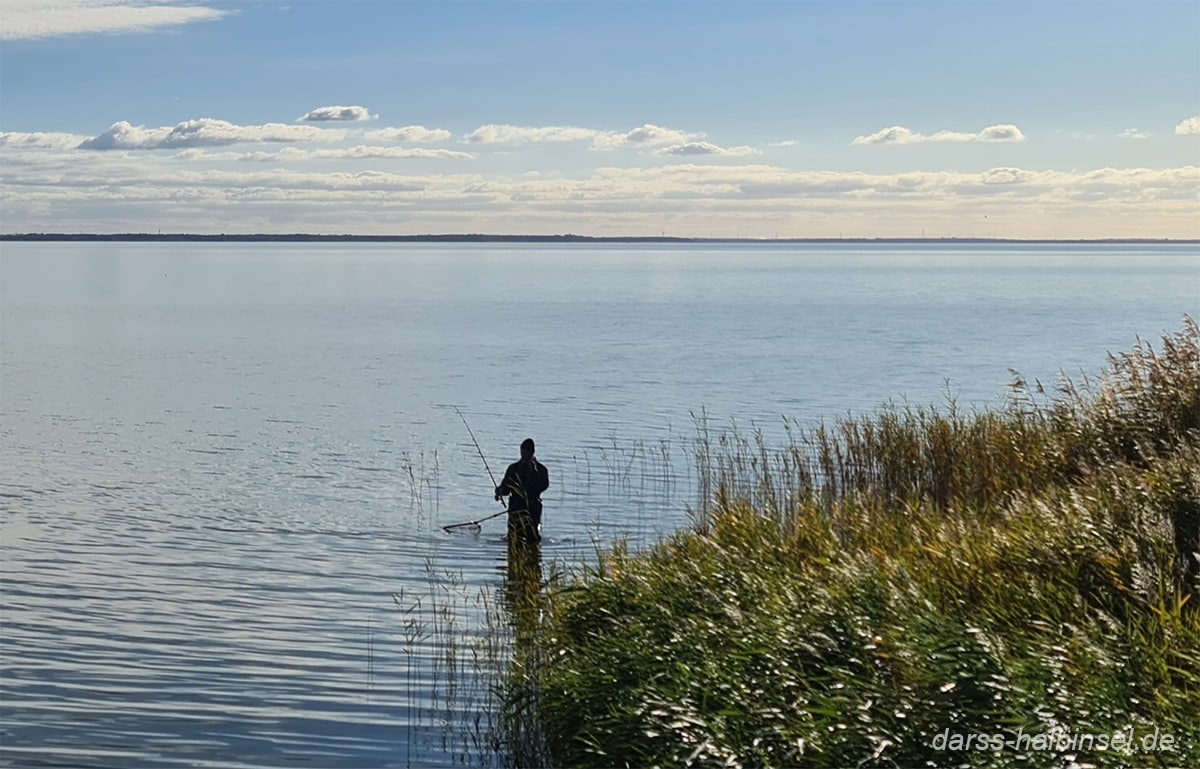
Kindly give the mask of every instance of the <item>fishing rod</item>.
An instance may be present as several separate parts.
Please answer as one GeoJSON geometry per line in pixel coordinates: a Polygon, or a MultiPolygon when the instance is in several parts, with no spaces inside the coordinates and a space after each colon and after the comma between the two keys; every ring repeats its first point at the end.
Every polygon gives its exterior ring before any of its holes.
{"type": "Polygon", "coordinates": [[[494,488],[499,486],[484,455],[481,448],[464,416],[458,407],[454,406],[455,411],[459,416],[467,430],[489,476],[492,481],[494,488]]]}
{"type": "MultiPolygon", "coordinates": [[[[478,442],[474,435],[473,431],[459,408],[454,405],[454,409],[459,416],[467,430],[489,476],[493,484],[493,488],[498,488],[498,484],[494,476],[478,442]]],[[[505,510],[477,520],[443,526],[443,529],[448,532],[460,528],[471,527],[478,528],[480,523],[497,517],[504,514],[508,510],[505,510]]],[[[502,500],[500,504],[504,504],[502,500]]]]}

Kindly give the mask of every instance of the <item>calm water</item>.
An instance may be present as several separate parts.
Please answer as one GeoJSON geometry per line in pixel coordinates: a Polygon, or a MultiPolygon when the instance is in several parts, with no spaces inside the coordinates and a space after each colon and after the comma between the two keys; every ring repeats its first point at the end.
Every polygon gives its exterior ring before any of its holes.
{"type": "Polygon", "coordinates": [[[487,707],[479,680],[450,690],[446,639],[472,635],[504,601],[502,518],[483,525],[481,534],[446,535],[440,526],[495,513],[489,478],[453,405],[461,407],[497,474],[528,434],[551,471],[543,560],[576,562],[614,534],[645,542],[683,522],[695,496],[687,452],[700,408],[714,425],[758,426],[775,436],[783,416],[805,421],[870,410],[887,399],[998,405],[1013,368],[1044,381],[1103,367],[1105,355],[1180,329],[1182,313],[1200,316],[1200,253],[1195,246],[553,246],[4,243],[0,252],[0,599],[0,766],[368,767],[485,763],[463,726],[487,707]]]}

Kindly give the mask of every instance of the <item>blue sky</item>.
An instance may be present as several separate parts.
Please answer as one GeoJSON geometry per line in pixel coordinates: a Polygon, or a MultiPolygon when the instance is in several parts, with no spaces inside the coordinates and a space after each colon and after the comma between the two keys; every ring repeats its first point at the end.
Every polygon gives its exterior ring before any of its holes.
{"type": "Polygon", "coordinates": [[[1006,2],[492,2],[141,0],[0,0],[0,228],[4,231],[101,231],[429,233],[463,232],[772,237],[1200,237],[1200,1],[1006,2]]]}

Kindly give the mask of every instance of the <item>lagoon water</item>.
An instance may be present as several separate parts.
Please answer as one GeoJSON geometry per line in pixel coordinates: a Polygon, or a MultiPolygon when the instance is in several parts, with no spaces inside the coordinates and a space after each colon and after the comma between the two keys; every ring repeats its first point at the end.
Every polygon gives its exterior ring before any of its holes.
{"type": "Polygon", "coordinates": [[[497,512],[488,475],[455,406],[460,407],[495,474],[516,457],[518,441],[532,435],[553,477],[546,499],[544,562],[578,563],[615,535],[643,543],[684,524],[697,496],[689,452],[699,421],[780,436],[784,417],[805,424],[873,410],[886,400],[982,407],[1000,405],[1013,369],[1044,382],[1103,368],[1106,354],[1179,330],[1184,313],[1200,318],[1200,248],[1194,245],[876,244],[672,244],[660,245],[3,243],[0,263],[0,767],[367,767],[488,764],[486,678],[463,673],[474,652],[467,640],[504,611],[503,518],[483,524],[479,533],[446,534],[441,526],[497,512]]]}

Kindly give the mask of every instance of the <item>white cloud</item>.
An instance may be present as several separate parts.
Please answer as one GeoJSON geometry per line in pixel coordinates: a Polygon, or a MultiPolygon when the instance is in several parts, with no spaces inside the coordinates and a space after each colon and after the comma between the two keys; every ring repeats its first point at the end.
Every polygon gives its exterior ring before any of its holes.
{"type": "Polygon", "coordinates": [[[31,149],[69,149],[77,147],[86,137],[73,134],[41,132],[30,133],[12,132],[0,132],[0,147],[5,147],[31,149]]]}
{"type": "Polygon", "coordinates": [[[676,144],[658,149],[654,154],[661,156],[697,156],[701,155],[724,156],[731,156],[736,157],[761,154],[761,152],[748,146],[741,146],[729,148],[725,148],[706,142],[688,142],[681,144],[676,144]]]}
{"type": "Polygon", "coordinates": [[[216,20],[226,16],[228,12],[200,5],[180,5],[171,0],[38,0],[4,0],[0,13],[0,40],[36,39],[69,35],[141,33],[195,22],[216,20]]]}
{"type": "Polygon", "coordinates": [[[984,172],[980,178],[980,182],[985,185],[995,185],[1027,183],[1035,180],[1036,175],[1018,168],[1006,167],[997,167],[984,172]]]}
{"type": "Polygon", "coordinates": [[[1196,116],[1185,119],[1175,127],[1174,132],[1177,135],[1200,135],[1200,116],[1196,116]]]}
{"type": "Polygon", "coordinates": [[[527,127],[508,125],[489,124],[476,129],[465,137],[467,142],[483,144],[513,144],[547,142],[562,142],[590,140],[598,133],[594,130],[576,127],[555,126],[545,127],[527,127]]]}
{"type": "Polygon", "coordinates": [[[173,127],[149,129],[120,121],[98,136],[88,139],[79,144],[79,149],[106,150],[147,150],[226,145],[241,143],[269,142],[338,141],[344,138],[345,133],[312,127],[272,123],[256,126],[240,126],[226,121],[209,118],[202,118],[182,122],[173,127]]]}
{"type": "Polygon", "coordinates": [[[634,129],[620,137],[622,143],[635,146],[646,145],[654,145],[684,141],[694,136],[673,129],[669,129],[651,124],[646,124],[634,129]]]}
{"type": "Polygon", "coordinates": [[[1025,136],[1017,126],[1010,124],[988,126],[978,133],[977,140],[985,142],[1021,142],[1025,141],[1025,136]]]}
{"type": "Polygon", "coordinates": [[[659,147],[667,145],[684,145],[697,142],[704,138],[704,134],[686,132],[650,124],[645,124],[625,132],[604,131],[580,127],[566,126],[535,127],[491,124],[480,127],[465,137],[466,142],[484,144],[514,144],[548,142],[590,141],[592,149],[599,150],[633,149],[659,147]]]}
{"type": "Polygon", "coordinates": [[[646,123],[625,133],[613,132],[595,132],[592,148],[600,150],[668,145],[681,145],[698,141],[704,138],[704,134],[690,133],[646,123]]]}
{"type": "Polygon", "coordinates": [[[901,126],[893,126],[882,130],[870,135],[857,137],[852,141],[852,145],[875,144],[905,144],[920,140],[917,135],[909,129],[901,126]]]}
{"type": "Polygon", "coordinates": [[[943,130],[930,135],[924,135],[902,126],[894,126],[883,129],[873,134],[856,137],[850,144],[855,145],[886,144],[909,144],[925,142],[1024,142],[1026,137],[1017,126],[1009,124],[1001,124],[987,127],[976,133],[972,133],[943,130]]]}
{"type": "Polygon", "coordinates": [[[1118,138],[1138,140],[1146,139],[1151,137],[1150,133],[1140,129],[1132,128],[1128,128],[1118,134],[1118,138]]]}
{"type": "MultiPolygon", "coordinates": [[[[224,153],[224,159],[259,162],[299,162],[311,160],[414,159],[453,160],[471,160],[475,158],[474,154],[461,151],[442,149],[365,146],[360,145],[352,148],[336,149],[308,150],[289,147],[276,152],[234,153],[224,153]]],[[[212,159],[202,154],[193,157],[193,159],[212,159]]]]}
{"type": "Polygon", "coordinates": [[[919,134],[911,134],[909,138],[910,142],[916,141],[947,142],[968,142],[982,140],[981,135],[972,133],[941,130],[932,135],[927,137],[919,134]]]}
{"type": "Polygon", "coordinates": [[[367,108],[360,106],[327,106],[312,110],[299,118],[297,122],[324,122],[347,121],[365,121],[370,120],[372,116],[367,108]]]}
{"type": "Polygon", "coordinates": [[[442,129],[432,129],[415,125],[396,128],[384,128],[366,132],[365,138],[371,141],[377,141],[407,143],[434,143],[448,140],[452,137],[449,131],[442,129]]]}

